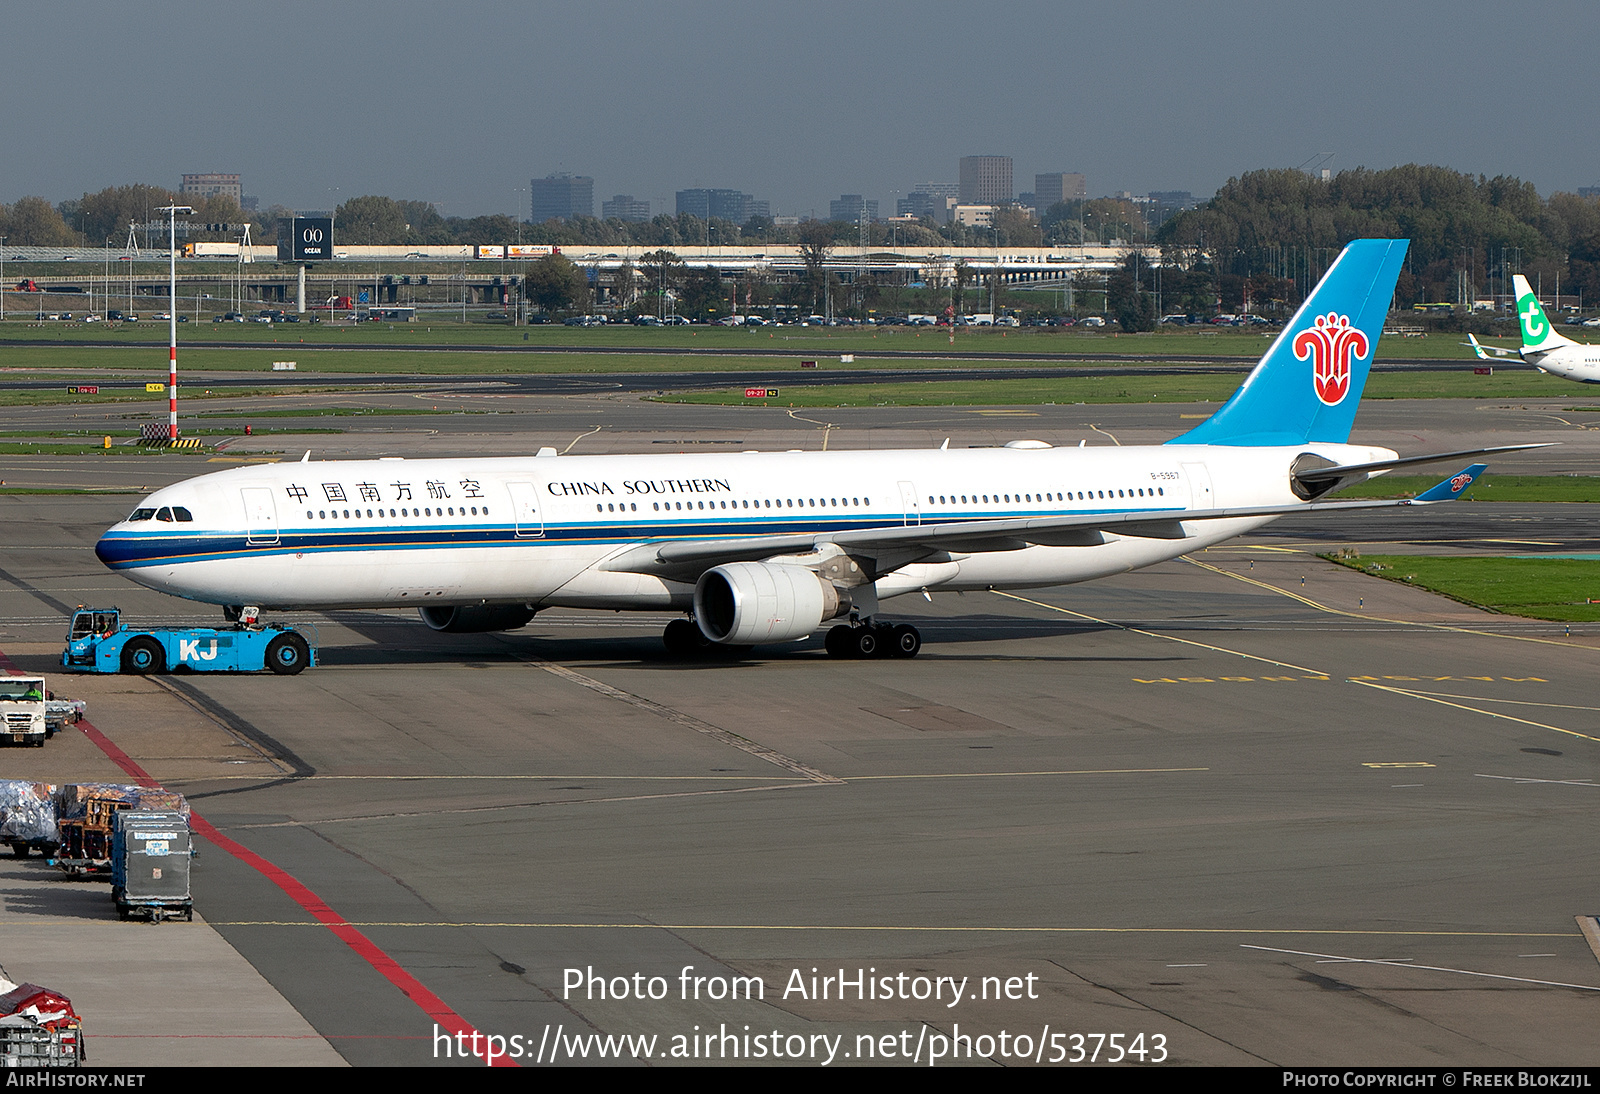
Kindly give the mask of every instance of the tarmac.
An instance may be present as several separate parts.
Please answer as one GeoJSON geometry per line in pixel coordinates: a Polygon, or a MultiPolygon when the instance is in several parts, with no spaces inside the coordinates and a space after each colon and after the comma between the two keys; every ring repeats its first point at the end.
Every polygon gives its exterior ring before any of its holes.
{"type": "MultiPolygon", "coordinates": [[[[1591,694],[1600,629],[1496,616],[1318,559],[1332,545],[1474,551],[1511,538],[1549,552],[1592,543],[1596,507],[1474,504],[1339,523],[1284,522],[1191,558],[1079,587],[889,601],[885,610],[923,629],[924,652],[912,661],[833,661],[817,636],[736,661],[668,662],[657,617],[553,610],[511,634],[442,636],[398,612],[311,613],[323,663],[299,676],[63,677],[55,671],[71,606],[116,604],[139,622],[218,621],[213,609],[160,597],[103,570],[91,545],[135,500],[125,495],[0,495],[0,653],[88,704],[88,723],[36,749],[0,752],[5,777],[128,782],[135,770],[185,794],[212,831],[194,865],[195,923],[120,924],[103,883],[70,880],[34,858],[0,860],[0,967],[73,998],[93,1064],[472,1064],[470,1034],[493,1035],[510,1062],[1095,1063],[1309,1065],[1597,1065],[1600,959],[1583,927],[1600,909],[1594,812],[1600,789],[1600,711],[1591,694]]],[[[790,416],[556,397],[531,401],[529,421],[463,414],[400,430],[301,436],[322,455],[489,453],[579,441],[572,451],[782,447],[971,444],[1025,434],[1063,443],[1142,443],[1172,435],[1188,408],[1019,408],[1009,417],[948,408],[790,416]]],[[[1364,407],[1361,439],[1410,450],[1560,438],[1564,447],[1505,459],[1506,471],[1592,466],[1590,430],[1557,408],[1438,403],[1364,407]]],[[[230,465],[189,457],[4,457],[0,475],[14,484],[147,487],[230,465]]],[[[230,444],[221,459],[298,458],[282,437],[230,444]]]]}

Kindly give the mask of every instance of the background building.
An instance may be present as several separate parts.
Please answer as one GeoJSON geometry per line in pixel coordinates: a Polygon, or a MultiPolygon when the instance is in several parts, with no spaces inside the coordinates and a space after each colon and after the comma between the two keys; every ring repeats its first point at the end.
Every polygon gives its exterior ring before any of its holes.
{"type": "Polygon", "coordinates": [[[1035,175],[1034,196],[1034,207],[1042,212],[1057,203],[1083,201],[1087,199],[1086,176],[1080,173],[1047,173],[1035,175]]]}
{"type": "Polygon", "coordinates": [[[1007,156],[970,156],[959,159],[959,202],[964,205],[980,204],[999,205],[1011,202],[1014,195],[1012,158],[1007,156]]]}
{"type": "Polygon", "coordinates": [[[844,194],[837,200],[830,202],[829,220],[858,223],[864,214],[867,220],[874,221],[878,219],[878,202],[874,200],[867,200],[858,194],[844,194]]]}
{"type": "Polygon", "coordinates": [[[900,217],[927,218],[941,224],[945,218],[945,204],[943,199],[921,190],[916,190],[897,200],[895,213],[900,217]]]}
{"type": "Polygon", "coordinates": [[[180,195],[204,198],[220,194],[231,198],[237,203],[242,203],[242,187],[239,174],[217,173],[198,173],[181,175],[180,195]]]}
{"type": "Polygon", "coordinates": [[[551,219],[562,220],[593,216],[593,177],[553,174],[542,178],[532,179],[530,185],[530,218],[532,223],[539,224],[551,219]]]}
{"type": "Polygon", "coordinates": [[[718,218],[742,224],[753,216],[770,216],[770,202],[756,200],[752,196],[736,190],[696,188],[676,192],[676,211],[678,215],[689,214],[703,220],[718,218]]]}
{"type": "Polygon", "coordinates": [[[647,222],[650,218],[650,206],[648,201],[636,201],[632,195],[619,194],[602,204],[602,219],[614,219],[630,222],[647,222]]]}

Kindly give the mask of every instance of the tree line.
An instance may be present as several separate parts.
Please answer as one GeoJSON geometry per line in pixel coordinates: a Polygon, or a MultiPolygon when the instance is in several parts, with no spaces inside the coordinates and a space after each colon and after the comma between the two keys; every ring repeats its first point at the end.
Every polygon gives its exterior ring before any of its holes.
{"type": "Polygon", "coordinates": [[[1476,176],[1440,167],[1411,164],[1384,170],[1352,169],[1323,180],[1293,169],[1258,170],[1229,180],[1205,206],[1173,216],[1153,236],[1169,266],[1207,265],[1221,278],[1233,278],[1293,303],[1314,284],[1346,243],[1356,238],[1404,238],[1412,241],[1395,295],[1400,306],[1426,302],[1471,302],[1461,298],[1505,291],[1512,274],[1522,273],[1551,296],[1559,279],[1561,294],[1600,303],[1600,200],[1563,192],[1542,199],[1532,184],[1511,176],[1476,176]]]}

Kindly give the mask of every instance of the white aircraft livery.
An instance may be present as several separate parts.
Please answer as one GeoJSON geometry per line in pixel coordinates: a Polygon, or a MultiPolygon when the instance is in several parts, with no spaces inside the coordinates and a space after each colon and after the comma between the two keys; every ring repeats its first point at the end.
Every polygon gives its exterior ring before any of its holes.
{"type": "MultiPolygon", "coordinates": [[[[1322,495],[1399,466],[1507,448],[1411,457],[1347,442],[1407,243],[1364,239],[1350,244],[1231,399],[1198,428],[1161,446],[1061,448],[1030,440],[990,449],[580,456],[309,462],[243,467],[198,477],[154,492],[97,543],[105,565],[150,588],[223,607],[234,618],[241,608],[302,609],[415,606],[437,631],[513,630],[551,606],[676,611],[663,639],[673,653],[801,639],[835,619],[824,645],[834,656],[915,655],[922,641],[915,628],[883,621],[879,602],[910,592],[1034,588],[1083,581],[1160,563],[1254,529],[1280,515],[1410,502],[1323,503],[1322,495]]],[[[1477,463],[1414,500],[1452,500],[1484,469],[1477,463]]]]}
{"type": "Polygon", "coordinates": [[[1525,277],[1519,274],[1513,276],[1513,285],[1516,296],[1522,345],[1520,351],[1483,346],[1469,333],[1469,344],[1479,359],[1490,360],[1518,357],[1544,372],[1566,379],[1584,383],[1600,383],[1600,345],[1580,344],[1557,333],[1525,277]]]}

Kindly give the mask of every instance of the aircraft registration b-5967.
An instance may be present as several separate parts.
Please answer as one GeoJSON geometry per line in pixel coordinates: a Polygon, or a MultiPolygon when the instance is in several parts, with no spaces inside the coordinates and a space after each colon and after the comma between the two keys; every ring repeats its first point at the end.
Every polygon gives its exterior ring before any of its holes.
{"type": "MultiPolygon", "coordinates": [[[[550,448],[533,457],[302,462],[232,469],[196,478],[153,492],[97,543],[105,565],[152,589],[237,610],[417,607],[429,627],[452,632],[511,630],[549,606],[678,612],[663,638],[674,653],[796,640],[835,620],[824,645],[833,656],[916,655],[922,642],[916,628],[885,622],[879,603],[904,593],[1041,587],[1084,581],[1159,563],[1240,535],[1284,515],[1412,502],[1325,502],[1325,494],[1397,467],[1531,445],[1412,456],[1347,442],[1407,243],[1364,239],[1348,246],[1231,399],[1197,429],[1157,447],[1059,448],[1031,440],[988,449],[649,455],[558,456],[550,448]]],[[[1450,501],[1484,468],[1478,463],[1413,500],[1450,501]]]]}
{"type": "Polygon", "coordinates": [[[1480,360],[1519,358],[1540,370],[1562,378],[1584,383],[1600,383],[1600,346],[1575,342],[1557,332],[1525,277],[1519,274],[1513,276],[1522,345],[1519,351],[1481,345],[1473,335],[1469,334],[1469,344],[1480,360]]]}

